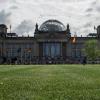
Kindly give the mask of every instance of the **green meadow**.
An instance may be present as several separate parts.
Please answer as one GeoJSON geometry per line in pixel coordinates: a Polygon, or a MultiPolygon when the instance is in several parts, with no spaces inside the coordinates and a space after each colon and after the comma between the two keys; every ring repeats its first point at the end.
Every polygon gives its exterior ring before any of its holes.
{"type": "Polygon", "coordinates": [[[58,65],[0,65],[0,100],[100,100],[100,65],[58,65]]]}

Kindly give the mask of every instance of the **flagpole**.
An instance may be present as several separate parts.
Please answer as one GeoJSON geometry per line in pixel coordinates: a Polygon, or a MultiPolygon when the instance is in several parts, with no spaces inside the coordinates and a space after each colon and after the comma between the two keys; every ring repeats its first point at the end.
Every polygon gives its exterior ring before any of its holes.
{"type": "Polygon", "coordinates": [[[12,26],[10,24],[10,32],[11,34],[11,30],[12,26]]]}

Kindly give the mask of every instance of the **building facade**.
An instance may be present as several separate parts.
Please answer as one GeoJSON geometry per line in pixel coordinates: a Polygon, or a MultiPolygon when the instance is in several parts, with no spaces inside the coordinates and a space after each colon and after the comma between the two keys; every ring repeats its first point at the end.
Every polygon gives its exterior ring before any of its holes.
{"type": "Polygon", "coordinates": [[[57,20],[47,20],[47,21],[43,23],[39,28],[37,23],[35,27],[34,37],[20,37],[15,34],[17,33],[7,33],[7,26],[3,24],[0,25],[0,64],[4,63],[11,64],[9,63],[26,64],[37,64],[58,63],[80,63],[84,56],[85,56],[83,50],[85,41],[93,39],[97,39],[98,40],[98,44],[100,47],[100,26],[97,27],[97,33],[95,37],[72,37],[71,35],[70,28],[69,24],[65,27],[62,23],[57,20]]]}

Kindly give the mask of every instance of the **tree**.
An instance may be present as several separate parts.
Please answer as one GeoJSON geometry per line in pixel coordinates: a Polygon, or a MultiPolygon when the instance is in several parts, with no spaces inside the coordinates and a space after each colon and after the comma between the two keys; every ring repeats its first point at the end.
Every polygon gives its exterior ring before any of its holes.
{"type": "Polygon", "coordinates": [[[93,61],[97,58],[100,57],[100,50],[98,46],[98,41],[96,40],[90,40],[86,41],[84,49],[85,54],[87,58],[93,61]]]}

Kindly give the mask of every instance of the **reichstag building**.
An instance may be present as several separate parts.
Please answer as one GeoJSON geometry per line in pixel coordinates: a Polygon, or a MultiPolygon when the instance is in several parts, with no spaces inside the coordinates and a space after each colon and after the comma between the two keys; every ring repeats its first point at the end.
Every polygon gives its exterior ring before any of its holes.
{"type": "Polygon", "coordinates": [[[25,36],[20,37],[15,33],[8,33],[7,30],[7,26],[3,24],[0,25],[0,64],[4,63],[7,64],[15,63],[18,64],[43,64],[54,63],[52,64],[59,63],[80,63],[84,56],[85,56],[83,50],[85,41],[89,40],[96,39],[100,42],[100,26],[97,27],[97,32],[95,36],[84,37],[72,36],[69,24],[66,26],[62,25],[64,24],[57,20],[46,20],[39,28],[37,23],[35,26],[35,30],[34,35],[33,37],[27,36],[29,37],[23,37],[25,36]]]}

